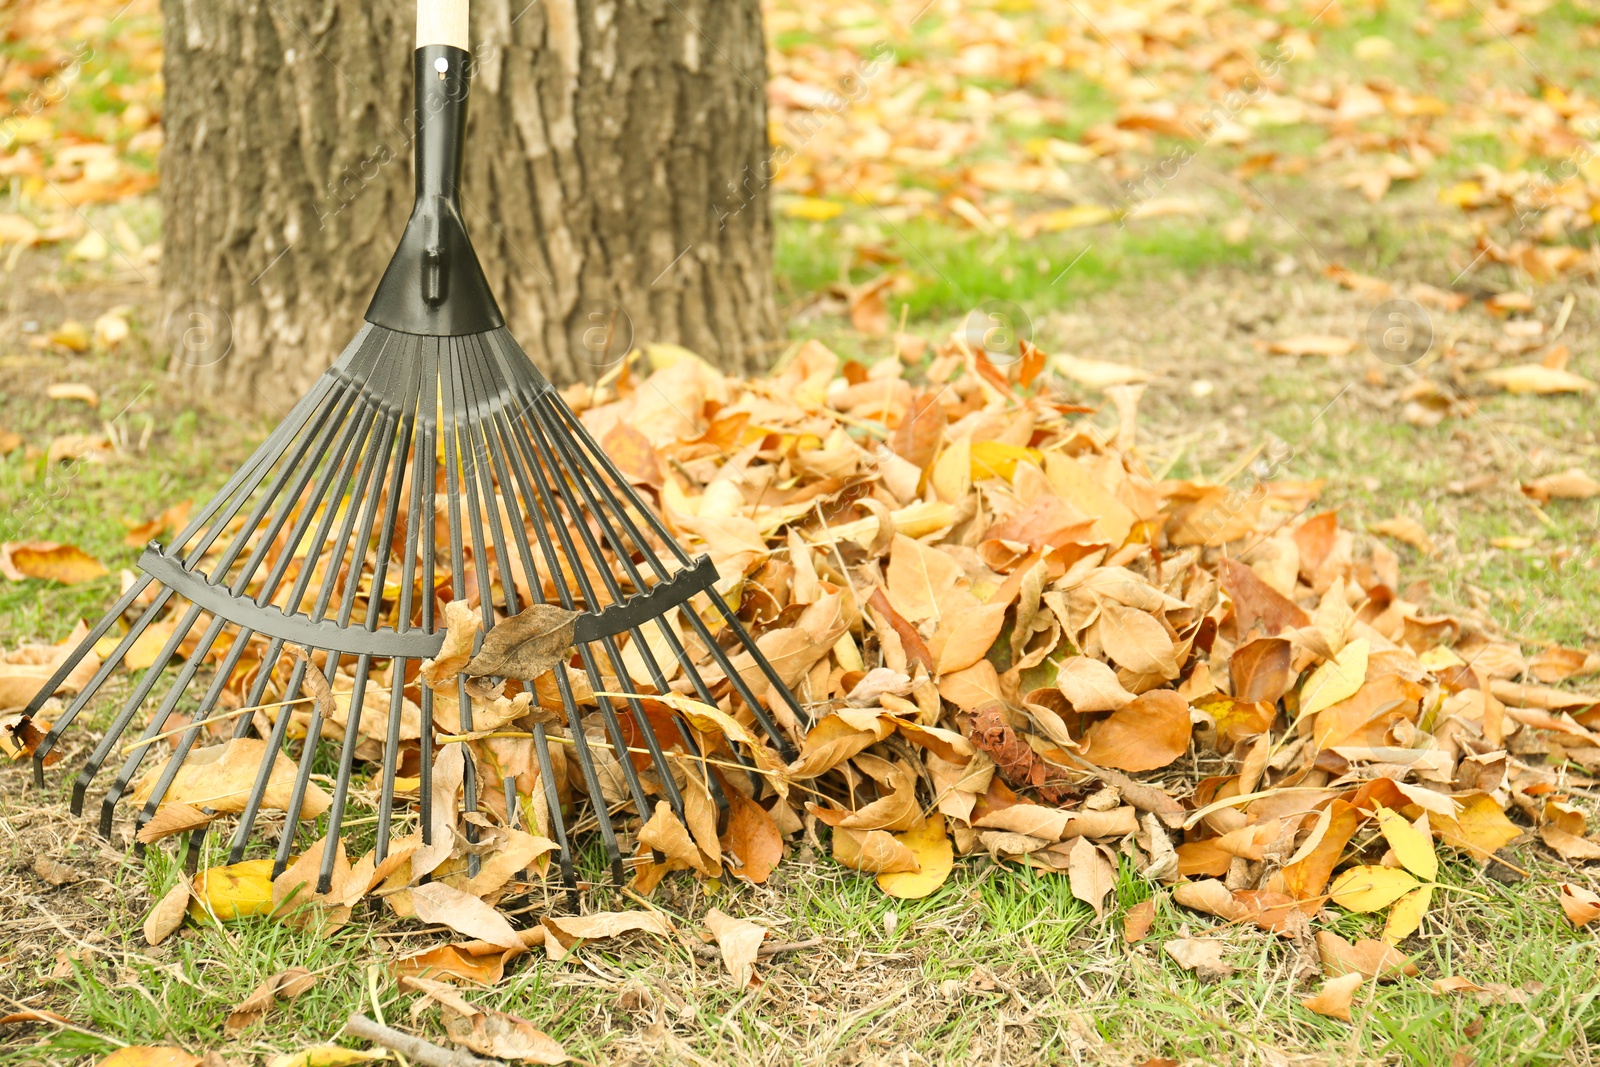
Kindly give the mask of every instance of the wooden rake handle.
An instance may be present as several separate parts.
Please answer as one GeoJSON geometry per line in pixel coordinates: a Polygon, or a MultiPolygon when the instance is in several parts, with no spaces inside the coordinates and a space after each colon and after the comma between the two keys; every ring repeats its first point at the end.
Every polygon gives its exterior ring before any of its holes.
{"type": "Polygon", "coordinates": [[[468,51],[468,10],[469,0],[417,0],[417,24],[416,47],[421,48],[430,45],[447,45],[468,51]]]}

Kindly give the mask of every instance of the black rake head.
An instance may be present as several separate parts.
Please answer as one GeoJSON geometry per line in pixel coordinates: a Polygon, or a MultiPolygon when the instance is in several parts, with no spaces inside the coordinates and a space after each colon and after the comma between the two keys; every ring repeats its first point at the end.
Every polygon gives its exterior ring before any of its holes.
{"type": "MultiPolygon", "coordinates": [[[[99,831],[109,837],[122,800],[140,805],[134,826],[140,843],[187,830],[191,866],[214,818],[234,816],[229,862],[240,862],[265,810],[283,812],[273,876],[285,869],[301,840],[338,840],[347,820],[353,780],[376,807],[376,860],[386,858],[401,805],[414,792],[423,844],[457,830],[434,809],[454,802],[454,778],[437,790],[433,772],[444,745],[483,742],[460,767],[466,841],[491,817],[513,826],[524,812],[557,843],[565,882],[576,885],[570,836],[593,821],[619,881],[624,873],[618,819],[648,820],[661,801],[684,820],[689,778],[725,810],[731,775],[747,772],[746,793],[762,789],[757,756],[731,743],[718,759],[682,711],[684,699],[722,707],[753,726],[785,761],[806,716],[715,584],[710,557],[693,559],[507,332],[461,224],[456,195],[467,80],[467,53],[447,45],[417,49],[417,207],[360,333],[253,455],[168,545],[150,544],[132,583],[25,710],[33,718],[71,673],[115,639],[87,684],[55,716],[32,754],[39,785],[64,733],[122,666],[135,682],[73,782],[72,811],[80,813],[106,764],[121,761],[100,802],[99,831]],[[474,642],[539,603],[573,611],[571,648],[540,678],[473,677],[439,667],[457,626],[474,642]],[[591,813],[574,822],[580,793],[591,813]]],[[[323,848],[318,892],[328,891],[338,850],[323,848]]]]}

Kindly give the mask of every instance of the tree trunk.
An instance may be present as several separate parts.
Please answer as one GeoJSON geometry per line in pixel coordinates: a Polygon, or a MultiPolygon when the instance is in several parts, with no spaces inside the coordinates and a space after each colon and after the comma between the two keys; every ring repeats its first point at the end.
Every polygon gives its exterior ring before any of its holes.
{"type": "MultiPolygon", "coordinates": [[[[475,62],[463,196],[465,220],[510,328],[541,367],[559,381],[596,377],[634,345],[663,341],[684,345],[730,371],[748,371],[763,362],[777,331],[770,268],[772,234],[764,174],[767,160],[764,54],[757,0],[479,0],[471,11],[475,62]]],[[[238,404],[281,403],[303,391],[352,337],[411,210],[411,59],[414,13],[409,4],[356,0],[165,0],[164,270],[175,370],[193,366],[200,386],[238,404]]]]}

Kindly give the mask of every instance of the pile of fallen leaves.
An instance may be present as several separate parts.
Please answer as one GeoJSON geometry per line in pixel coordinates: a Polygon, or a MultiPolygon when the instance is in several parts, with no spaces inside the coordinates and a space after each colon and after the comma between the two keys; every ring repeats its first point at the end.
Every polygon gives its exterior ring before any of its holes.
{"type": "MultiPolygon", "coordinates": [[[[1576,796],[1600,761],[1600,698],[1557,685],[1600,669],[1600,653],[1550,646],[1530,655],[1482,619],[1429,614],[1384,541],[1341,528],[1336,511],[1316,509],[1321,484],[1270,478],[1248,486],[1153,477],[1138,451],[1139,386],[1111,386],[1101,412],[1065,397],[1051,357],[1030,345],[1002,363],[956,336],[930,353],[901,337],[901,356],[864,367],[811,340],[767,379],[732,379],[670,345],[635,354],[600,385],[566,391],[585,424],[693,553],[709,553],[721,578],[716,585],[811,718],[798,722],[745,657],[735,662],[800,753],[785,765],[678,613],[694,610],[717,633],[719,617],[702,595],[669,616],[719,704],[705,705],[661,648],[671,692],[656,692],[636,650],[623,649],[648,715],[682,715],[706,760],[670,746],[686,818],[675,816],[649,760],[630,753],[656,808],[637,812],[603,730],[588,726],[604,796],[592,797],[563,748],[571,743],[553,673],[484,696],[471,731],[444,733],[454,714],[436,716],[432,845],[415,832],[351,862],[344,840],[315,842],[274,881],[268,859],[210,870],[174,888],[145,925],[153,944],[191,917],[272,914],[298,924],[340,924],[361,900],[471,938],[398,959],[403,976],[494,983],[514,957],[535,950],[560,959],[581,940],[632,931],[672,933],[661,912],[544,917],[522,929],[494,905],[560,882],[532,726],[549,733],[556,797],[581,832],[583,806],[603,802],[635,850],[630,888],[643,899],[673,870],[761,882],[802,837],[899,898],[930,895],[949,878],[958,857],[977,855],[1057,873],[1103,918],[1119,864],[1166,887],[1179,905],[1288,936],[1307,953],[1307,973],[1388,977],[1407,966],[1396,946],[1423,927],[1442,887],[1438,849],[1511,877],[1522,872],[1499,851],[1529,829],[1568,861],[1600,859],[1576,796]],[[1382,940],[1352,944],[1310,927],[1331,904],[1356,912],[1388,912],[1382,940]],[[478,811],[460,811],[468,764],[479,782],[513,781],[516,810],[487,788],[478,811]],[[312,892],[326,849],[337,850],[331,889],[312,892]],[[712,803],[711,774],[728,801],[712,803]]],[[[141,839],[153,841],[240,810],[266,753],[262,741],[241,737],[192,752],[141,839]]],[[[434,592],[452,633],[442,654],[405,679],[400,797],[417,796],[421,686],[450,701],[471,659],[481,583],[463,580],[458,600],[448,579],[434,592]]],[[[374,806],[386,721],[364,716],[353,804],[374,806]]],[[[731,970],[747,978],[762,936],[726,917],[713,927],[731,970]]],[[[266,732],[277,714],[308,715],[268,691],[268,702],[217,717],[217,741],[246,713],[266,732]]],[[[347,668],[324,693],[327,731],[342,736],[353,680],[347,668]]],[[[1220,944],[1193,938],[1166,946],[1183,966],[1218,971],[1220,944]]],[[[285,809],[295,763],[276,752],[264,809],[285,809]]],[[[1600,915],[1600,897],[1566,884],[1559,902],[1576,925],[1600,915]]],[[[65,654],[65,646],[8,656],[35,678],[65,654]]],[[[580,703],[595,703],[588,677],[555,655],[580,703]]],[[[301,817],[315,820],[329,800],[314,778],[301,817]]],[[[237,695],[262,664],[242,663],[227,689],[237,695]]],[[[367,684],[384,694],[393,680],[375,668],[367,684]]],[[[140,801],[163,768],[153,768],[133,790],[140,801]]],[[[13,753],[29,747],[11,716],[13,753]]],[[[1335,1001],[1357,984],[1336,976],[1335,1001]]],[[[1150,919],[1129,914],[1128,937],[1150,919]]]]}

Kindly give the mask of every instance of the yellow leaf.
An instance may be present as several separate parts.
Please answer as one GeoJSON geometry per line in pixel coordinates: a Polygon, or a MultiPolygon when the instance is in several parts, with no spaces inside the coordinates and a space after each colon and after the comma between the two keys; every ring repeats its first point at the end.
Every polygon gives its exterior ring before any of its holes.
{"type": "Polygon", "coordinates": [[[1327,662],[1316,669],[1303,685],[1300,696],[1300,717],[1314,714],[1355,694],[1365,680],[1370,650],[1370,642],[1363,638],[1352,641],[1341,650],[1335,659],[1327,662]]]}
{"type": "Polygon", "coordinates": [[[1390,913],[1382,938],[1388,944],[1395,945],[1417,930],[1431,902],[1432,885],[1424,885],[1399,900],[1390,913]]]}
{"type": "MultiPolygon", "coordinates": [[[[760,768],[774,773],[769,779],[782,795],[786,795],[786,782],[777,777],[784,765],[764,745],[732,717],[715,706],[667,692],[651,698],[673,707],[697,730],[704,734],[722,734],[728,741],[741,743],[760,768]]],[[[621,693],[597,693],[596,695],[622,699],[628,695],[621,693]]]]}
{"type": "Polygon", "coordinates": [[[1114,220],[1116,216],[1111,209],[1095,203],[1083,203],[1066,208],[1049,211],[1033,217],[1028,221],[1038,232],[1051,233],[1097,225],[1114,220]]]}
{"type": "Polygon", "coordinates": [[[1404,870],[1372,865],[1349,869],[1334,880],[1330,890],[1331,899],[1346,909],[1357,912],[1371,912],[1380,910],[1418,887],[1417,880],[1404,870]]]}
{"type": "Polygon", "coordinates": [[[901,898],[916,899],[928,896],[945,882],[953,868],[953,848],[946,833],[943,814],[935,812],[922,825],[894,837],[910,849],[920,865],[920,870],[913,872],[883,873],[877,879],[880,888],[889,895],[901,898]]]}
{"type": "Polygon", "coordinates": [[[97,1067],[198,1067],[202,1058],[188,1053],[181,1049],[167,1046],[127,1046],[113,1052],[98,1062],[97,1067]]]}
{"type": "Polygon", "coordinates": [[[1434,816],[1440,838],[1449,844],[1467,851],[1480,861],[1519,836],[1520,831],[1506,816],[1498,803],[1486,793],[1478,793],[1455,796],[1459,809],[1454,819],[1442,816],[1434,816]]]}
{"type": "Polygon", "coordinates": [[[814,197],[798,197],[784,201],[782,208],[784,216],[811,221],[829,221],[844,212],[844,205],[836,202],[814,197]]]}
{"type": "Polygon", "coordinates": [[[1401,865],[1427,882],[1437,879],[1438,863],[1430,835],[1418,827],[1412,825],[1396,812],[1385,807],[1380,803],[1375,803],[1375,810],[1383,834],[1401,865]]]}
{"type": "Polygon", "coordinates": [[[297,1052],[280,1055],[269,1061],[268,1067],[346,1067],[350,1065],[370,1062],[386,1058],[386,1053],[379,1049],[364,1051],[328,1045],[310,1047],[297,1052]]]}
{"type": "Polygon", "coordinates": [[[269,914],[273,910],[272,887],[272,859],[259,859],[202,871],[194,882],[194,897],[189,906],[190,916],[202,921],[212,914],[219,920],[229,921],[255,915],[269,914]]]}
{"type": "Polygon", "coordinates": [[[1017,462],[1022,459],[1027,459],[1037,464],[1042,462],[1042,453],[1038,450],[991,440],[972,443],[970,454],[972,479],[977,480],[993,477],[1000,477],[1009,481],[1014,475],[1017,462]]]}

